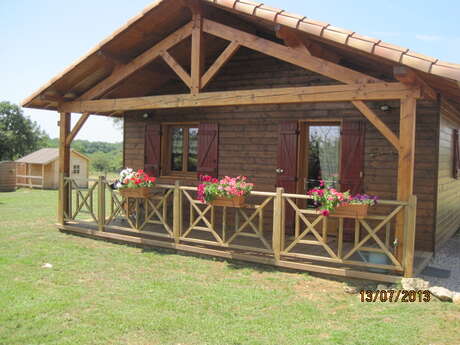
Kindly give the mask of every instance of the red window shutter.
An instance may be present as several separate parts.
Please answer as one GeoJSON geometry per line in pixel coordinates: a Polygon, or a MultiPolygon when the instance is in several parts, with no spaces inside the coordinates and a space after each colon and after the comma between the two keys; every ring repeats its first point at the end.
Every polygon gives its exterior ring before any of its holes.
{"type": "Polygon", "coordinates": [[[146,126],[145,137],[145,152],[144,169],[147,174],[158,177],[160,174],[161,150],[161,126],[158,124],[150,124],[146,126]]]}
{"type": "Polygon", "coordinates": [[[299,133],[297,121],[286,121],[280,123],[279,128],[278,154],[277,179],[277,187],[283,187],[286,193],[296,193],[297,177],[297,165],[298,143],[298,137],[299,133]]]}
{"type": "Polygon", "coordinates": [[[341,158],[340,184],[342,191],[350,190],[352,195],[362,193],[364,186],[363,180],[364,174],[365,122],[361,121],[344,121],[342,125],[341,158]]]}
{"type": "Polygon", "coordinates": [[[198,140],[198,163],[197,170],[198,178],[202,175],[209,175],[213,177],[218,177],[218,153],[219,137],[218,124],[204,123],[199,125],[198,140]]]}
{"type": "Polygon", "coordinates": [[[457,179],[459,178],[460,162],[460,158],[459,137],[459,132],[456,128],[453,131],[453,178],[457,179]]]}

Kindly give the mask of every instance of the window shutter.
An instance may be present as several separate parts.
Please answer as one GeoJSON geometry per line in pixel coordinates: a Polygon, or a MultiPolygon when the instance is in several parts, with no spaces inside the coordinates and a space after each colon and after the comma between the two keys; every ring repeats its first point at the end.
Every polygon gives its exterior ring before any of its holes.
{"type": "Polygon", "coordinates": [[[158,124],[150,124],[146,125],[145,136],[145,144],[144,148],[145,152],[144,169],[146,173],[152,176],[158,177],[160,174],[161,148],[161,126],[158,124]]]}
{"type": "Polygon", "coordinates": [[[218,151],[219,137],[218,124],[204,123],[199,125],[198,140],[198,161],[197,172],[198,178],[202,175],[209,175],[213,177],[218,177],[218,151]]]}
{"type": "Polygon", "coordinates": [[[453,178],[457,179],[459,178],[460,162],[460,158],[459,137],[459,132],[456,128],[453,131],[453,178]]]}
{"type": "Polygon", "coordinates": [[[278,150],[277,183],[277,187],[283,187],[286,193],[296,193],[297,177],[297,164],[298,142],[298,137],[299,133],[297,121],[286,121],[280,123],[279,128],[278,150]]]}
{"type": "Polygon", "coordinates": [[[350,190],[352,195],[362,193],[364,186],[363,180],[364,174],[364,161],[365,127],[365,123],[362,121],[344,121],[342,125],[341,159],[340,183],[342,191],[350,190]]]}

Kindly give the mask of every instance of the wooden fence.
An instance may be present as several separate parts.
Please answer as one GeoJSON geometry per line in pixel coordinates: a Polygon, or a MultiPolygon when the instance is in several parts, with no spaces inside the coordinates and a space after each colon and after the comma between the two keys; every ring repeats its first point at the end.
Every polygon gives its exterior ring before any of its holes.
{"type": "Polygon", "coordinates": [[[247,205],[243,208],[214,207],[196,200],[196,187],[180,186],[179,181],[174,185],[157,185],[155,195],[150,199],[123,199],[117,191],[111,189],[104,177],[89,179],[88,188],[80,188],[75,180],[68,178],[63,179],[61,193],[68,192],[60,199],[68,201],[68,212],[64,212],[58,228],[99,237],[222,257],[273,265],[281,267],[381,281],[395,282],[403,276],[413,276],[416,205],[416,197],[412,196],[408,202],[381,200],[377,206],[372,207],[373,213],[363,219],[346,219],[334,216],[324,217],[311,208],[307,207],[307,195],[287,194],[280,187],[274,192],[252,192],[247,205]],[[403,257],[397,257],[397,244],[394,233],[400,213],[404,216],[404,247],[403,257]]]}

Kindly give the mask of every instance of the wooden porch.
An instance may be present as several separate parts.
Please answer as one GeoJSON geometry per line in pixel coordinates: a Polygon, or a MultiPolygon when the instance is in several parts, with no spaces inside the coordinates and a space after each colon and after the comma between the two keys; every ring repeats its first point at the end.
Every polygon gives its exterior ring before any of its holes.
{"type": "Polygon", "coordinates": [[[74,179],[64,177],[62,183],[67,191],[68,211],[63,213],[63,222],[57,225],[61,230],[114,240],[149,246],[175,249],[181,251],[271,265],[281,267],[342,276],[389,282],[396,282],[403,276],[413,276],[414,262],[422,264],[423,254],[415,260],[414,244],[416,209],[416,197],[412,196],[408,202],[382,200],[365,219],[346,220],[336,217],[322,217],[313,209],[300,206],[307,196],[284,193],[282,187],[273,192],[252,192],[244,208],[213,207],[196,200],[196,188],[183,186],[178,182],[174,185],[158,185],[156,195],[151,199],[135,199],[123,200],[117,190],[112,190],[103,176],[96,180],[89,180],[89,189],[80,188],[74,179]],[[398,258],[397,249],[400,244],[395,236],[396,220],[398,215],[404,217],[404,249],[402,258],[398,258]],[[289,212],[294,216],[293,228],[286,226],[286,216],[289,212]],[[353,222],[352,234],[344,236],[351,226],[343,226],[347,222],[353,222]]]}

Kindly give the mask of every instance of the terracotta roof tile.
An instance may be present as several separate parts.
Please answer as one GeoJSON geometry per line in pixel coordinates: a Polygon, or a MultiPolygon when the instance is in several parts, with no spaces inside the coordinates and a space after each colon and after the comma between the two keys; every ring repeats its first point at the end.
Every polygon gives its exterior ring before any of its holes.
{"type": "Polygon", "coordinates": [[[429,57],[429,56],[414,52],[414,51],[411,50],[406,53],[406,54],[411,56],[414,57],[425,60],[435,63],[439,60],[438,59],[431,57],[429,57]]]}
{"type": "Polygon", "coordinates": [[[432,62],[408,55],[407,54],[403,54],[401,61],[401,63],[405,65],[427,73],[431,72],[430,71],[432,66],[432,62]]]}
{"type": "Polygon", "coordinates": [[[223,7],[233,8],[235,4],[238,1],[234,0],[214,0],[214,4],[215,3],[218,5],[225,6],[223,7]]]}
{"type": "Polygon", "coordinates": [[[328,30],[330,30],[346,34],[351,35],[355,32],[349,30],[334,26],[330,25],[328,26],[328,30]]]}
{"type": "Polygon", "coordinates": [[[249,15],[253,15],[256,8],[256,6],[250,4],[244,3],[238,1],[234,6],[233,8],[236,10],[249,15]]]}
{"type": "Polygon", "coordinates": [[[311,23],[305,22],[307,21],[303,21],[299,23],[298,28],[298,29],[302,31],[313,35],[320,36],[324,28],[323,26],[311,23]]]}
{"type": "Polygon", "coordinates": [[[400,63],[401,59],[403,53],[400,51],[381,46],[380,44],[379,44],[374,47],[374,49],[373,53],[376,55],[385,59],[391,60],[395,62],[400,63]]]}
{"type": "Polygon", "coordinates": [[[382,42],[379,43],[380,46],[391,49],[402,52],[406,52],[410,49],[402,47],[393,44],[387,43],[382,41],[382,42]]]}
{"type": "Polygon", "coordinates": [[[276,12],[266,9],[263,7],[258,7],[260,8],[256,8],[254,14],[258,17],[265,20],[274,22],[278,12],[276,12]]]}
{"type": "Polygon", "coordinates": [[[455,68],[451,68],[444,66],[436,64],[434,64],[431,69],[431,74],[432,74],[443,77],[460,81],[460,69],[459,67],[455,68]]]}
{"type": "Polygon", "coordinates": [[[366,41],[367,41],[374,43],[378,43],[382,41],[371,37],[359,34],[355,32],[352,35],[352,37],[366,41]]]}
{"type": "Polygon", "coordinates": [[[368,53],[372,53],[376,44],[372,42],[354,37],[350,37],[347,42],[350,47],[364,51],[368,53]]]}
{"type": "Polygon", "coordinates": [[[275,20],[278,24],[290,27],[296,29],[297,29],[301,21],[297,18],[292,17],[283,15],[278,15],[275,20]]]}
{"type": "Polygon", "coordinates": [[[329,29],[329,27],[323,31],[322,37],[324,38],[338,43],[345,44],[349,36],[349,34],[339,32],[332,30],[329,29]]]}

